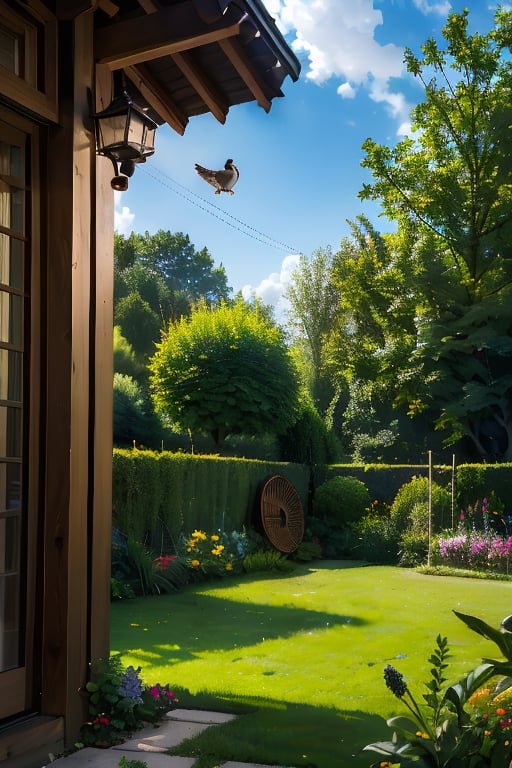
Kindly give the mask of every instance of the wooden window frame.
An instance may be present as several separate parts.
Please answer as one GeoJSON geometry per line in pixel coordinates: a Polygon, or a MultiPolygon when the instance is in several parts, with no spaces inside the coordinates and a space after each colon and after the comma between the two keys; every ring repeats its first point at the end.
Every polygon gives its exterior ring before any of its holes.
{"type": "Polygon", "coordinates": [[[23,5],[24,13],[18,14],[2,0],[0,0],[0,14],[2,21],[2,26],[24,40],[23,76],[19,76],[0,65],[3,96],[33,113],[49,121],[58,122],[57,69],[57,20],[39,0],[31,0],[23,5]],[[42,30],[44,54],[44,72],[38,72],[38,27],[42,30]],[[38,86],[38,79],[42,82],[42,91],[38,86]]]}

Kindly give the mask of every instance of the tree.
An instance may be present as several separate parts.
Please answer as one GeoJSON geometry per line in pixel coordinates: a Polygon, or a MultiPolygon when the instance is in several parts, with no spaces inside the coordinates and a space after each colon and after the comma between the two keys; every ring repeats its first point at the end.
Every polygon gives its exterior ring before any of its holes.
{"type": "Polygon", "coordinates": [[[172,233],[168,231],[159,230],[151,236],[148,231],[143,235],[133,233],[126,239],[117,234],[115,240],[115,272],[121,274],[138,263],[143,264],[162,278],[170,296],[185,295],[190,303],[203,298],[215,303],[228,298],[231,290],[228,286],[224,266],[214,267],[214,262],[206,248],[196,251],[188,236],[182,233],[172,233]]]}
{"type": "Polygon", "coordinates": [[[191,317],[169,324],[168,330],[149,363],[151,385],[156,408],[174,424],[184,429],[211,433],[219,448],[228,434],[258,435],[267,432],[280,435],[295,420],[298,401],[298,385],[296,373],[280,330],[269,323],[257,304],[250,306],[238,299],[231,307],[224,302],[217,308],[211,308],[203,301],[193,309],[191,317]]]}
{"type": "Polygon", "coordinates": [[[301,255],[298,268],[293,272],[291,281],[286,292],[286,297],[290,303],[289,324],[298,336],[306,342],[301,347],[309,361],[311,394],[316,407],[321,414],[325,414],[337,390],[327,369],[324,351],[327,340],[333,328],[339,301],[339,290],[331,278],[332,254],[330,248],[316,250],[311,259],[301,255]]]}
{"type": "Polygon", "coordinates": [[[372,171],[374,181],[363,186],[361,198],[381,200],[386,216],[397,221],[399,227],[415,232],[417,268],[417,342],[408,373],[404,372],[402,394],[411,403],[411,413],[432,409],[437,427],[447,432],[447,444],[467,438],[479,459],[512,459],[512,378],[508,372],[512,350],[512,319],[509,308],[512,297],[512,163],[509,149],[512,108],[510,101],[512,74],[509,49],[512,32],[512,12],[497,10],[494,29],[486,34],[468,34],[468,12],[450,14],[443,30],[446,46],[444,51],[430,38],[422,48],[422,59],[406,51],[407,69],[421,81],[426,99],[412,111],[412,125],[417,137],[403,139],[393,148],[378,145],[369,138],[363,146],[366,156],[362,165],[372,171]]]}
{"type": "Polygon", "coordinates": [[[153,311],[148,303],[142,299],[139,293],[135,292],[120,299],[114,310],[114,323],[120,327],[122,334],[132,347],[140,361],[153,352],[155,343],[159,337],[161,324],[158,315],[153,311]]]}

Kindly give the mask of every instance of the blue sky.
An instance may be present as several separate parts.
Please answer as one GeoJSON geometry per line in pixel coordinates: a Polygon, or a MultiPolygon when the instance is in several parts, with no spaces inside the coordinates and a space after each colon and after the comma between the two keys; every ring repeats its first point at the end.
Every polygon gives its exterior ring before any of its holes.
{"type": "Polygon", "coordinates": [[[116,193],[115,229],[125,235],[163,230],[188,234],[197,251],[206,246],[216,264],[225,266],[230,287],[247,295],[254,293],[280,310],[280,298],[301,253],[309,257],[317,248],[331,246],[334,251],[348,231],[347,221],[364,212],[380,230],[389,229],[376,204],[362,203],[357,196],[368,174],[360,165],[363,155],[361,145],[367,137],[391,146],[407,132],[410,109],[424,95],[418,85],[405,71],[402,60],[405,45],[419,54],[421,45],[430,35],[439,38],[449,10],[459,11],[470,5],[470,28],[485,33],[491,28],[495,7],[482,0],[460,1],[435,0],[263,0],[302,63],[300,79],[295,84],[288,77],[283,84],[284,98],[274,100],[268,115],[254,103],[232,107],[223,126],[211,115],[192,117],[182,138],[166,125],[157,130],[154,156],[137,168],[126,193],[116,193]],[[194,163],[218,169],[231,157],[241,172],[234,196],[218,194],[195,173],[194,163]]]}

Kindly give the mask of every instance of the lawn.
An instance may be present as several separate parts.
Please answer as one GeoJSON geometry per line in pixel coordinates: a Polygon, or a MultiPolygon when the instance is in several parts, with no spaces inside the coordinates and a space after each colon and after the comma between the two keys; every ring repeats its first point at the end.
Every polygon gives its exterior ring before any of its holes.
{"type": "Polygon", "coordinates": [[[118,602],[112,605],[111,652],[121,652],[123,663],[142,667],[142,677],[149,683],[171,683],[183,706],[245,713],[228,725],[215,727],[190,745],[191,753],[201,757],[200,765],[213,765],[225,759],[321,768],[366,767],[379,756],[360,751],[366,743],[390,736],[384,719],[403,711],[400,704],[384,686],[383,669],[389,662],[399,669],[420,699],[429,670],[428,660],[438,634],[447,636],[453,657],[447,674],[451,683],[478,664],[483,656],[496,656],[495,646],[472,632],[452,614],[453,609],[479,617],[496,627],[512,610],[512,584],[505,582],[427,576],[412,570],[389,567],[370,567],[342,561],[326,561],[297,567],[291,574],[246,576],[195,585],[174,594],[118,602]]]}

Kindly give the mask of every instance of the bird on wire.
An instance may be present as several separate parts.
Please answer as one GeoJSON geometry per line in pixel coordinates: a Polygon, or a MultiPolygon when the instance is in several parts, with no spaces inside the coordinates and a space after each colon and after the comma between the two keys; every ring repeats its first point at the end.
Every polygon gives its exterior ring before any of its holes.
{"type": "Polygon", "coordinates": [[[232,196],[234,193],[233,188],[239,178],[239,172],[232,159],[228,159],[225,164],[224,169],[218,170],[211,170],[195,163],[195,169],[200,177],[215,188],[215,194],[219,194],[222,192],[227,192],[232,196]]]}

